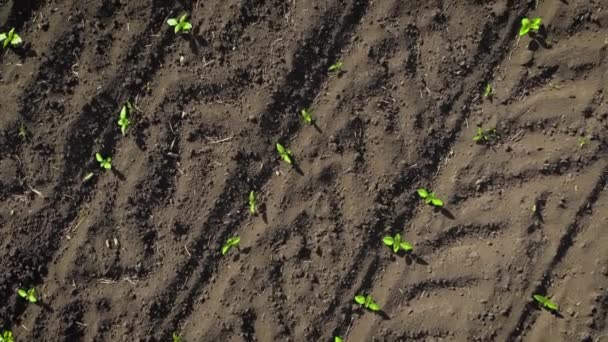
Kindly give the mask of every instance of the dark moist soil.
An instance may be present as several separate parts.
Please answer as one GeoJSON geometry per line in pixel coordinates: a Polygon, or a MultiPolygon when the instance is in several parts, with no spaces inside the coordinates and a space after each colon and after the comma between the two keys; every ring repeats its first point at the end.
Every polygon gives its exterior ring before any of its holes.
{"type": "Polygon", "coordinates": [[[338,335],[350,341],[608,341],[608,158],[608,6],[604,1],[574,0],[563,1],[241,0],[177,1],[77,0],[1,0],[0,25],[3,33],[14,26],[25,44],[2,52],[0,64],[0,329],[12,330],[16,341],[170,341],[174,331],[187,341],[331,341],[338,335]],[[398,233],[415,246],[411,254],[393,254],[381,238],[398,233]],[[189,12],[194,31],[176,36],[165,20],[189,12]],[[539,33],[517,38],[521,18],[541,16],[544,24],[539,33]],[[134,106],[129,131],[123,137],[117,124],[119,110],[128,99],[134,106]],[[420,186],[434,191],[447,205],[434,210],[415,195],[420,186]],[[352,301],[356,294],[371,294],[383,311],[367,312],[352,301]],[[548,294],[561,308],[554,315],[532,302],[532,294],[548,294]],[[497,129],[497,136],[482,145],[472,142],[478,127],[497,129]],[[293,151],[294,166],[281,162],[274,147],[278,141],[293,151]],[[16,294],[17,288],[37,289],[40,303],[28,304],[16,294]],[[240,236],[241,244],[222,257],[220,246],[232,236],[240,236]],[[259,214],[248,214],[247,197],[252,189],[258,196],[259,214]],[[112,171],[101,170],[93,155],[112,156],[112,171]],[[304,107],[312,110],[315,125],[305,125],[299,114],[304,107]],[[327,72],[337,60],[345,62],[342,71],[327,72]],[[495,89],[490,99],[481,96],[488,83],[495,89]],[[28,131],[25,140],[17,134],[22,125],[28,131]]]}

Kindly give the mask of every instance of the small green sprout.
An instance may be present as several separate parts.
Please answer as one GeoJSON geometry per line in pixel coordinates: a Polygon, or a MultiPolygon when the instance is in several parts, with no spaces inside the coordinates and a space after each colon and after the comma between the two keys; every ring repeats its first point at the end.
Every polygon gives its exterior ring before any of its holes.
{"type": "Polygon", "coordinates": [[[379,311],[380,307],[376,304],[371,295],[366,295],[368,296],[362,295],[356,295],[354,299],[357,303],[363,306],[367,309],[371,311],[379,311]]]}
{"type": "Polygon", "coordinates": [[[103,158],[103,157],[100,153],[96,153],[96,155],[95,156],[97,161],[99,162],[101,167],[108,170],[112,168],[111,164],[112,159],[111,157],[103,158]]]}
{"type": "Polygon", "coordinates": [[[426,189],[421,188],[417,190],[417,192],[420,197],[425,200],[425,203],[430,204],[437,207],[442,207],[444,204],[442,200],[436,197],[436,195],[433,191],[429,193],[426,189]]]}
{"type": "Polygon", "coordinates": [[[314,120],[313,119],[312,114],[309,110],[305,109],[302,109],[301,111],[301,115],[305,123],[310,125],[312,124],[314,120]]]}
{"type": "Polygon", "coordinates": [[[37,301],[36,291],[35,288],[32,288],[26,291],[26,290],[20,288],[17,292],[19,296],[23,298],[32,303],[36,303],[37,301]]]}
{"type": "Polygon", "coordinates": [[[3,48],[7,48],[9,45],[14,46],[16,46],[22,43],[22,40],[20,36],[16,33],[15,32],[15,28],[13,28],[7,33],[0,33],[0,42],[4,41],[3,42],[3,48]]]}
{"type": "Polygon", "coordinates": [[[173,332],[172,335],[172,341],[175,342],[182,342],[183,340],[181,336],[182,335],[180,335],[175,332],[173,332]]]}
{"type": "Polygon", "coordinates": [[[224,255],[228,252],[231,247],[236,246],[240,243],[240,237],[236,236],[237,237],[232,237],[227,240],[226,242],[221,248],[222,255],[224,255]]]}
{"type": "Polygon", "coordinates": [[[494,90],[491,84],[487,84],[484,90],[483,97],[486,98],[492,98],[494,94],[494,90]]]}
{"type": "Polygon", "coordinates": [[[292,164],[292,160],[291,155],[292,157],[292,152],[288,149],[287,149],[282,145],[280,143],[276,143],[276,148],[279,154],[283,160],[287,163],[291,165],[292,164]]]}
{"type": "Polygon", "coordinates": [[[343,342],[343,339],[339,336],[335,336],[334,338],[334,342],[343,342]]]}
{"type": "Polygon", "coordinates": [[[579,148],[584,148],[588,143],[587,139],[583,137],[582,137],[578,139],[578,142],[579,148]]]}
{"type": "Polygon", "coordinates": [[[338,61],[330,66],[328,70],[329,71],[331,72],[338,71],[338,72],[342,70],[343,66],[343,61],[338,61]]]}
{"type": "Polygon", "coordinates": [[[21,123],[18,130],[18,136],[21,138],[23,142],[26,142],[29,134],[28,133],[26,126],[22,123],[21,123]]]}
{"type": "Polygon", "coordinates": [[[392,237],[391,236],[387,236],[383,238],[383,243],[388,246],[391,247],[391,245],[394,252],[394,253],[398,253],[400,249],[406,252],[412,251],[413,247],[410,243],[406,241],[401,241],[401,237],[398,233],[392,237]]]}
{"type": "Polygon", "coordinates": [[[177,34],[181,32],[182,32],[186,33],[192,29],[192,25],[190,22],[186,21],[188,15],[187,13],[182,15],[179,19],[175,18],[171,18],[167,20],[167,24],[172,27],[175,27],[174,31],[176,35],[177,34]]]}
{"type": "Polygon", "coordinates": [[[477,134],[473,137],[473,141],[477,143],[487,143],[494,139],[498,138],[498,135],[495,128],[485,129],[485,130],[479,126],[477,129],[477,134]]]}
{"type": "Polygon", "coordinates": [[[548,297],[537,294],[536,294],[534,295],[533,296],[534,300],[540,304],[541,306],[550,311],[554,312],[558,311],[559,308],[557,304],[550,300],[548,297]]]}
{"type": "Polygon", "coordinates": [[[541,17],[537,17],[531,20],[528,18],[523,18],[521,22],[521,27],[519,31],[519,36],[524,36],[530,32],[530,31],[537,32],[540,28],[542,21],[541,17]]]}
{"type": "Polygon", "coordinates": [[[11,331],[9,330],[4,330],[0,336],[0,342],[14,342],[13,335],[11,331]]]}
{"type": "Polygon", "coordinates": [[[257,208],[256,197],[254,191],[250,191],[249,196],[249,210],[251,214],[256,214],[257,212],[257,208]]]}
{"type": "Polygon", "coordinates": [[[118,124],[121,128],[122,135],[124,136],[131,122],[128,118],[132,110],[132,106],[128,100],[122,107],[119,117],[118,124]]]}

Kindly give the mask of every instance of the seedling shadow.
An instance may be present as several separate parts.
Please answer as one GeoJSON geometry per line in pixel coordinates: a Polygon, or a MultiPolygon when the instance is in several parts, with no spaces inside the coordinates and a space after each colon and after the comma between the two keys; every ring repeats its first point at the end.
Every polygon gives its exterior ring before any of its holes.
{"type": "Polygon", "coordinates": [[[114,175],[118,178],[120,179],[118,180],[125,181],[126,179],[126,178],[123,173],[118,170],[114,167],[111,170],[114,175]]]}
{"type": "Polygon", "coordinates": [[[381,317],[384,320],[390,320],[390,316],[383,310],[378,310],[380,311],[375,311],[374,313],[381,317]]]}
{"type": "Polygon", "coordinates": [[[258,206],[258,211],[261,217],[265,224],[268,224],[267,211],[266,205],[267,204],[263,203],[258,206]]]}
{"type": "Polygon", "coordinates": [[[447,218],[454,221],[455,217],[451,212],[451,211],[444,207],[435,207],[435,211],[439,212],[447,218]]]}
{"type": "Polygon", "coordinates": [[[291,155],[292,163],[292,167],[298,174],[303,175],[304,175],[304,173],[296,159],[292,156],[291,155]]]}
{"type": "Polygon", "coordinates": [[[410,265],[415,262],[416,263],[422,265],[429,265],[428,262],[421,257],[413,253],[409,253],[405,255],[406,262],[409,266],[410,265]]]}
{"type": "Polygon", "coordinates": [[[190,48],[194,55],[199,55],[200,53],[200,47],[206,45],[206,40],[202,37],[194,33],[190,34],[188,34],[185,38],[188,42],[190,48]]]}
{"type": "Polygon", "coordinates": [[[547,33],[546,29],[544,25],[543,24],[538,32],[530,32],[529,34],[531,38],[531,40],[528,46],[528,49],[532,51],[537,51],[541,46],[545,49],[549,49],[552,47],[546,42],[547,33]]]}
{"type": "Polygon", "coordinates": [[[323,133],[323,132],[317,124],[315,120],[314,122],[313,120],[312,125],[318,133],[323,133]]]}
{"type": "Polygon", "coordinates": [[[48,304],[44,302],[40,302],[40,301],[35,304],[37,305],[43,309],[43,310],[48,312],[49,313],[54,313],[54,311],[52,307],[48,304]]]}

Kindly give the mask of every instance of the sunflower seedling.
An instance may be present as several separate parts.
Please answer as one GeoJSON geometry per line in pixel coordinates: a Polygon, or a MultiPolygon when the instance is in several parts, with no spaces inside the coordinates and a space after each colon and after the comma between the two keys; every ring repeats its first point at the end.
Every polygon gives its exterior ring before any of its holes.
{"type": "Polygon", "coordinates": [[[282,160],[291,165],[292,164],[292,160],[291,155],[292,157],[292,152],[288,149],[287,149],[282,145],[280,143],[276,143],[276,148],[282,160]]]}
{"type": "Polygon", "coordinates": [[[107,170],[111,169],[112,166],[111,165],[112,158],[111,157],[103,158],[103,157],[100,153],[96,153],[96,155],[95,156],[97,161],[99,162],[100,166],[101,167],[107,170]]]}
{"type": "Polygon", "coordinates": [[[37,301],[37,297],[35,288],[32,288],[26,291],[26,290],[20,288],[17,292],[19,296],[25,299],[31,303],[36,303],[37,301]]]}
{"type": "Polygon", "coordinates": [[[579,148],[584,148],[588,143],[587,139],[582,137],[578,139],[578,142],[579,148]]]}
{"type": "Polygon", "coordinates": [[[424,200],[426,204],[430,204],[437,207],[441,207],[445,204],[444,203],[441,199],[437,198],[435,193],[430,191],[430,193],[425,189],[421,188],[417,190],[418,195],[424,200]]]}
{"type": "Polygon", "coordinates": [[[18,130],[18,134],[19,138],[21,138],[23,142],[26,142],[29,134],[28,133],[26,126],[22,123],[21,123],[18,130]]]}
{"type": "Polygon", "coordinates": [[[533,296],[534,300],[546,309],[552,312],[557,312],[559,308],[557,304],[550,300],[548,297],[537,294],[536,294],[534,295],[533,296]]]}
{"type": "Polygon", "coordinates": [[[388,246],[391,247],[394,252],[394,253],[398,253],[400,249],[406,252],[413,250],[413,247],[409,242],[402,240],[400,234],[397,233],[397,234],[392,237],[391,236],[387,236],[383,238],[383,243],[388,246]]]}
{"type": "Polygon", "coordinates": [[[0,336],[0,342],[14,342],[13,335],[11,331],[9,330],[4,330],[0,336]]]}
{"type": "Polygon", "coordinates": [[[477,134],[473,137],[473,141],[477,143],[487,143],[497,138],[499,136],[498,135],[495,128],[485,129],[485,130],[479,126],[477,129],[477,134]]]}
{"type": "Polygon", "coordinates": [[[237,237],[232,237],[227,240],[221,248],[222,255],[225,255],[232,247],[237,246],[240,242],[240,237],[236,236],[237,237]]]}
{"type": "Polygon", "coordinates": [[[537,17],[531,20],[528,18],[523,18],[521,22],[521,27],[519,31],[519,36],[524,36],[530,32],[530,31],[534,32],[538,32],[541,26],[542,20],[540,17],[537,17]]]}
{"type": "Polygon", "coordinates": [[[172,27],[174,27],[174,30],[175,34],[182,32],[186,33],[192,29],[192,24],[186,20],[188,15],[187,13],[182,15],[179,19],[175,18],[171,18],[167,20],[167,24],[172,27]]]}
{"type": "Polygon", "coordinates": [[[310,111],[306,109],[302,109],[301,111],[301,115],[303,120],[306,124],[311,125],[313,124],[314,120],[310,111]]]}
{"type": "Polygon", "coordinates": [[[491,99],[494,95],[494,90],[491,84],[487,84],[484,90],[483,95],[484,98],[488,98],[491,99]]]}
{"type": "Polygon", "coordinates": [[[249,196],[249,212],[254,215],[255,214],[258,212],[257,207],[257,205],[255,193],[254,191],[250,191],[249,196]]]}
{"type": "Polygon", "coordinates": [[[337,62],[333,64],[329,67],[328,71],[333,72],[337,72],[342,71],[343,65],[343,61],[337,61],[337,62]]]}
{"type": "Polygon", "coordinates": [[[0,42],[3,42],[3,48],[7,48],[9,45],[14,46],[16,46],[22,43],[22,40],[20,36],[16,33],[15,32],[15,28],[12,28],[9,32],[5,33],[0,33],[0,42]]]}
{"type": "Polygon", "coordinates": [[[334,338],[334,342],[343,342],[343,339],[339,336],[335,336],[334,338]]]}
{"type": "Polygon", "coordinates": [[[181,335],[180,335],[175,332],[173,332],[172,335],[172,341],[175,342],[181,342],[183,341],[181,335]]]}
{"type": "Polygon", "coordinates": [[[128,118],[132,110],[132,106],[128,100],[122,107],[122,108],[119,115],[118,125],[120,126],[123,137],[124,136],[131,122],[128,118]]]}
{"type": "Polygon", "coordinates": [[[380,308],[377,303],[376,304],[371,295],[364,296],[366,295],[358,295],[354,297],[355,302],[356,302],[365,308],[371,311],[375,312],[380,310],[380,308]]]}

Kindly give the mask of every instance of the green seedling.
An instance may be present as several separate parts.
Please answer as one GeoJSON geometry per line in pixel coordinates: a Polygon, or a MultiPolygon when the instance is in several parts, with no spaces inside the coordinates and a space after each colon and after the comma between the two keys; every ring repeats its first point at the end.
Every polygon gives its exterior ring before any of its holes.
{"type": "Polygon", "coordinates": [[[536,294],[534,295],[533,296],[534,300],[540,304],[543,307],[548,310],[553,312],[557,312],[559,308],[557,304],[552,301],[547,297],[540,295],[536,294]]]}
{"type": "Polygon", "coordinates": [[[367,309],[371,311],[379,311],[380,307],[376,304],[371,295],[363,296],[365,295],[358,295],[354,298],[355,302],[356,302],[367,309]]]}
{"type": "Polygon", "coordinates": [[[257,206],[255,193],[254,191],[250,191],[249,196],[249,210],[251,214],[256,214],[257,212],[257,206]]]}
{"type": "Polygon", "coordinates": [[[314,120],[313,119],[312,114],[309,110],[303,109],[301,111],[301,115],[305,123],[310,125],[312,124],[314,120]]]}
{"type": "Polygon", "coordinates": [[[333,64],[329,67],[328,71],[333,72],[338,72],[342,70],[343,66],[343,61],[339,61],[333,64]]]}
{"type": "Polygon", "coordinates": [[[0,33],[0,42],[4,41],[3,42],[3,48],[7,48],[9,45],[14,46],[16,46],[22,43],[22,40],[20,36],[16,33],[15,32],[15,28],[13,28],[7,33],[0,33]]]}
{"type": "Polygon", "coordinates": [[[26,142],[28,137],[28,132],[26,127],[23,123],[21,124],[20,125],[18,131],[18,136],[23,140],[21,141],[26,142]]]}
{"type": "Polygon", "coordinates": [[[541,17],[537,17],[531,20],[528,18],[523,18],[521,22],[521,27],[519,31],[519,36],[524,36],[530,32],[530,31],[537,32],[540,28],[542,21],[541,17]]]}
{"type": "Polygon", "coordinates": [[[181,336],[175,332],[173,332],[172,335],[172,341],[175,342],[181,342],[183,341],[181,336]]]}
{"type": "Polygon", "coordinates": [[[186,33],[192,29],[192,25],[190,22],[186,21],[188,15],[187,13],[182,15],[179,19],[175,18],[171,18],[167,20],[167,24],[172,27],[174,27],[174,30],[175,34],[182,32],[186,33]]]}
{"type": "Polygon", "coordinates": [[[497,138],[499,136],[498,135],[495,128],[485,129],[485,130],[479,126],[477,129],[477,134],[473,137],[473,141],[477,143],[487,143],[497,138]]]}
{"type": "Polygon", "coordinates": [[[403,250],[406,252],[412,251],[413,247],[410,243],[406,241],[402,241],[401,238],[400,234],[397,234],[392,237],[391,236],[387,236],[383,238],[383,243],[388,246],[391,247],[395,254],[399,252],[399,250],[403,250]]]}
{"type": "Polygon", "coordinates": [[[4,330],[0,336],[0,342],[14,342],[13,335],[11,331],[9,330],[4,330]]]}
{"type": "Polygon", "coordinates": [[[282,145],[280,143],[276,143],[276,148],[283,161],[291,165],[292,164],[292,160],[291,155],[292,157],[292,152],[288,149],[287,149],[282,145]]]}
{"type": "Polygon", "coordinates": [[[221,249],[222,255],[225,255],[233,246],[237,246],[240,242],[240,237],[236,236],[238,237],[232,237],[228,239],[221,249]]]}
{"type": "Polygon", "coordinates": [[[111,169],[112,166],[111,165],[112,158],[111,157],[103,158],[103,157],[100,153],[96,153],[96,155],[95,156],[97,161],[99,162],[100,166],[101,167],[107,170],[111,169]]]}
{"type": "Polygon", "coordinates": [[[132,106],[128,100],[123,106],[120,112],[118,123],[121,129],[122,135],[124,136],[131,122],[128,118],[132,110],[132,106]]]}
{"type": "Polygon", "coordinates": [[[421,188],[417,190],[418,195],[423,199],[424,199],[426,204],[430,204],[437,207],[441,207],[445,204],[444,203],[441,199],[437,198],[435,193],[430,191],[430,193],[425,189],[421,188]]]}
{"type": "Polygon", "coordinates": [[[37,301],[36,291],[35,288],[32,288],[28,290],[27,291],[23,289],[18,289],[17,294],[21,297],[32,303],[36,303],[37,301]]]}
{"type": "Polygon", "coordinates": [[[486,98],[492,98],[494,94],[494,90],[491,84],[487,84],[484,90],[483,97],[486,98]]]}
{"type": "Polygon", "coordinates": [[[334,338],[334,342],[343,342],[343,339],[339,336],[335,336],[334,338]]]}
{"type": "Polygon", "coordinates": [[[588,143],[587,139],[582,137],[578,139],[578,142],[579,148],[584,148],[588,143]]]}

